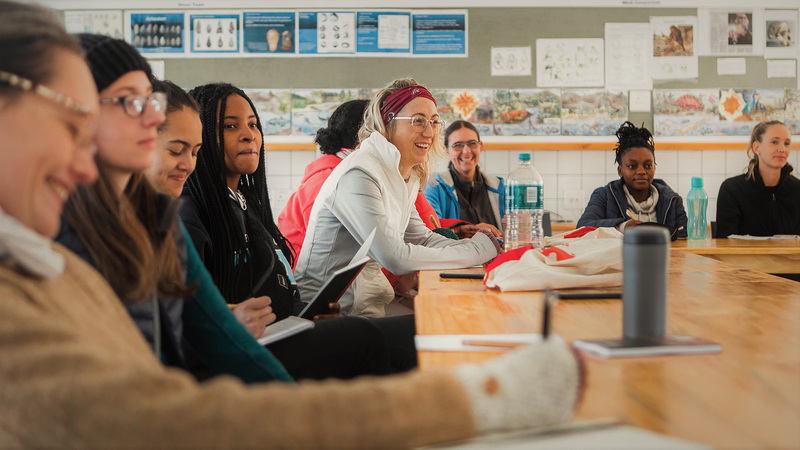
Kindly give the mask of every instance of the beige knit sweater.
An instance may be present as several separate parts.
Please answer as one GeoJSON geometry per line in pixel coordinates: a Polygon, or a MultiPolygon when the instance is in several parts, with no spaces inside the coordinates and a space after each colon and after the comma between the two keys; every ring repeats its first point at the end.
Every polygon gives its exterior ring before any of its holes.
{"type": "Polygon", "coordinates": [[[399,448],[468,437],[476,432],[467,393],[454,376],[444,372],[426,372],[386,378],[365,378],[354,381],[305,382],[295,385],[276,383],[249,388],[231,377],[220,377],[201,385],[184,372],[165,368],[156,359],[115,294],[99,274],[73,254],[56,244],[57,251],[65,255],[65,270],[61,276],[45,281],[28,277],[15,268],[0,263],[0,448],[44,447],[49,448],[185,447],[198,448],[399,448]]]}

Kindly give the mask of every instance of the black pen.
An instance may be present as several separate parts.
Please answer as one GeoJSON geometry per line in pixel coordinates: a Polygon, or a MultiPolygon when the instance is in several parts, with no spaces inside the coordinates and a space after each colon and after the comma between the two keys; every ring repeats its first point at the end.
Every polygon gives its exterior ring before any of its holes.
{"type": "Polygon", "coordinates": [[[550,332],[550,325],[551,303],[552,291],[546,290],[544,294],[543,318],[542,333],[542,341],[545,341],[547,339],[550,332]]]}

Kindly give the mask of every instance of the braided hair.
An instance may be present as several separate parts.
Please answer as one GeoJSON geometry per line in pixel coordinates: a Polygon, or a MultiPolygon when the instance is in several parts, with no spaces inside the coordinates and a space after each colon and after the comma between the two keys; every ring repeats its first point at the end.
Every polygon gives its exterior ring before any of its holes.
{"type": "MultiPolygon", "coordinates": [[[[260,118],[251,100],[242,90],[227,83],[213,83],[196,87],[189,92],[200,105],[201,119],[203,125],[201,150],[198,154],[196,170],[188,177],[184,191],[196,204],[198,212],[214,246],[216,257],[207,260],[206,265],[219,289],[228,301],[235,301],[241,272],[234,263],[234,254],[245,254],[247,243],[230,203],[224,154],[224,122],[227,100],[230,95],[239,95],[247,101],[254,112],[259,133],[261,129],[260,118]]],[[[253,173],[241,175],[238,188],[244,194],[249,211],[257,217],[270,234],[274,237],[283,253],[293,265],[294,259],[290,244],[276,226],[270,204],[266,179],[263,133],[257,170],[253,173]]]]}
{"type": "Polygon", "coordinates": [[[649,130],[646,129],[643,123],[642,127],[637,127],[629,121],[625,121],[615,133],[618,140],[617,146],[615,148],[615,162],[620,166],[624,153],[631,148],[647,148],[654,154],[655,150],[653,137],[649,130]]]}
{"type": "Polygon", "coordinates": [[[318,130],[314,141],[320,146],[320,150],[326,154],[335,154],[343,148],[354,149],[358,141],[358,131],[363,121],[364,113],[369,102],[368,100],[351,100],[340,105],[329,118],[327,127],[318,130]]]}

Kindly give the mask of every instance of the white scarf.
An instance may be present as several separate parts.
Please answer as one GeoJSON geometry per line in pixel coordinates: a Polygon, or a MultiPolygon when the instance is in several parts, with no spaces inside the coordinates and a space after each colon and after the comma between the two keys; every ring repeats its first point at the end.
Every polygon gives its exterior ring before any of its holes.
{"type": "Polygon", "coordinates": [[[657,189],[651,183],[649,196],[644,202],[637,202],[633,197],[626,185],[623,185],[623,189],[630,209],[636,214],[636,219],[645,222],[655,222],[657,219],[656,208],[659,197],[657,189]]]}
{"type": "Polygon", "coordinates": [[[0,261],[6,264],[12,263],[17,265],[33,276],[49,279],[60,275],[64,268],[64,256],[52,249],[52,241],[40,235],[24,225],[14,218],[8,215],[0,208],[0,261]]]}

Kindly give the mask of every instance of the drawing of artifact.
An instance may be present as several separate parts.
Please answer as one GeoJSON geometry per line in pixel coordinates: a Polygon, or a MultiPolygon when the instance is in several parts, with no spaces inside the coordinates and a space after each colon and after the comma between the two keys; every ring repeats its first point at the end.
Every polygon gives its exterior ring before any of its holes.
{"type": "Polygon", "coordinates": [[[223,28],[220,20],[219,22],[218,20],[218,26],[216,31],[217,33],[221,33],[223,32],[223,28]]]}
{"type": "Polygon", "coordinates": [[[182,45],[181,41],[181,37],[179,36],[175,38],[176,40],[176,46],[179,47],[182,45]]]}
{"type": "Polygon", "coordinates": [[[210,39],[210,35],[207,39],[206,47],[211,49],[212,43],[210,39]]]}
{"type": "Polygon", "coordinates": [[[196,43],[196,48],[200,48],[202,45],[200,39],[201,38],[197,38],[196,43]]]}
{"type": "Polygon", "coordinates": [[[235,23],[231,22],[229,24],[229,33],[234,33],[235,29],[234,24],[235,23]]]}
{"type": "Polygon", "coordinates": [[[162,47],[166,45],[166,40],[164,36],[162,35],[159,40],[159,45],[162,46],[162,47]]]}
{"type": "Polygon", "coordinates": [[[284,51],[293,51],[293,45],[292,32],[288,30],[284,30],[281,34],[281,49],[284,51]]]}
{"type": "Polygon", "coordinates": [[[223,37],[219,37],[218,42],[218,47],[221,48],[222,48],[224,44],[222,38],[223,37]]]}
{"type": "Polygon", "coordinates": [[[277,30],[271,27],[266,33],[266,37],[268,48],[270,52],[276,52],[280,36],[277,30]]]}
{"type": "Polygon", "coordinates": [[[207,33],[211,33],[211,25],[209,22],[206,27],[206,29],[207,33]]]}
{"type": "Polygon", "coordinates": [[[235,44],[234,39],[233,37],[230,37],[228,46],[231,48],[233,48],[235,44]]]}
{"type": "Polygon", "coordinates": [[[202,26],[201,25],[200,20],[196,20],[195,23],[195,31],[197,34],[201,34],[202,30],[202,26]]]}

